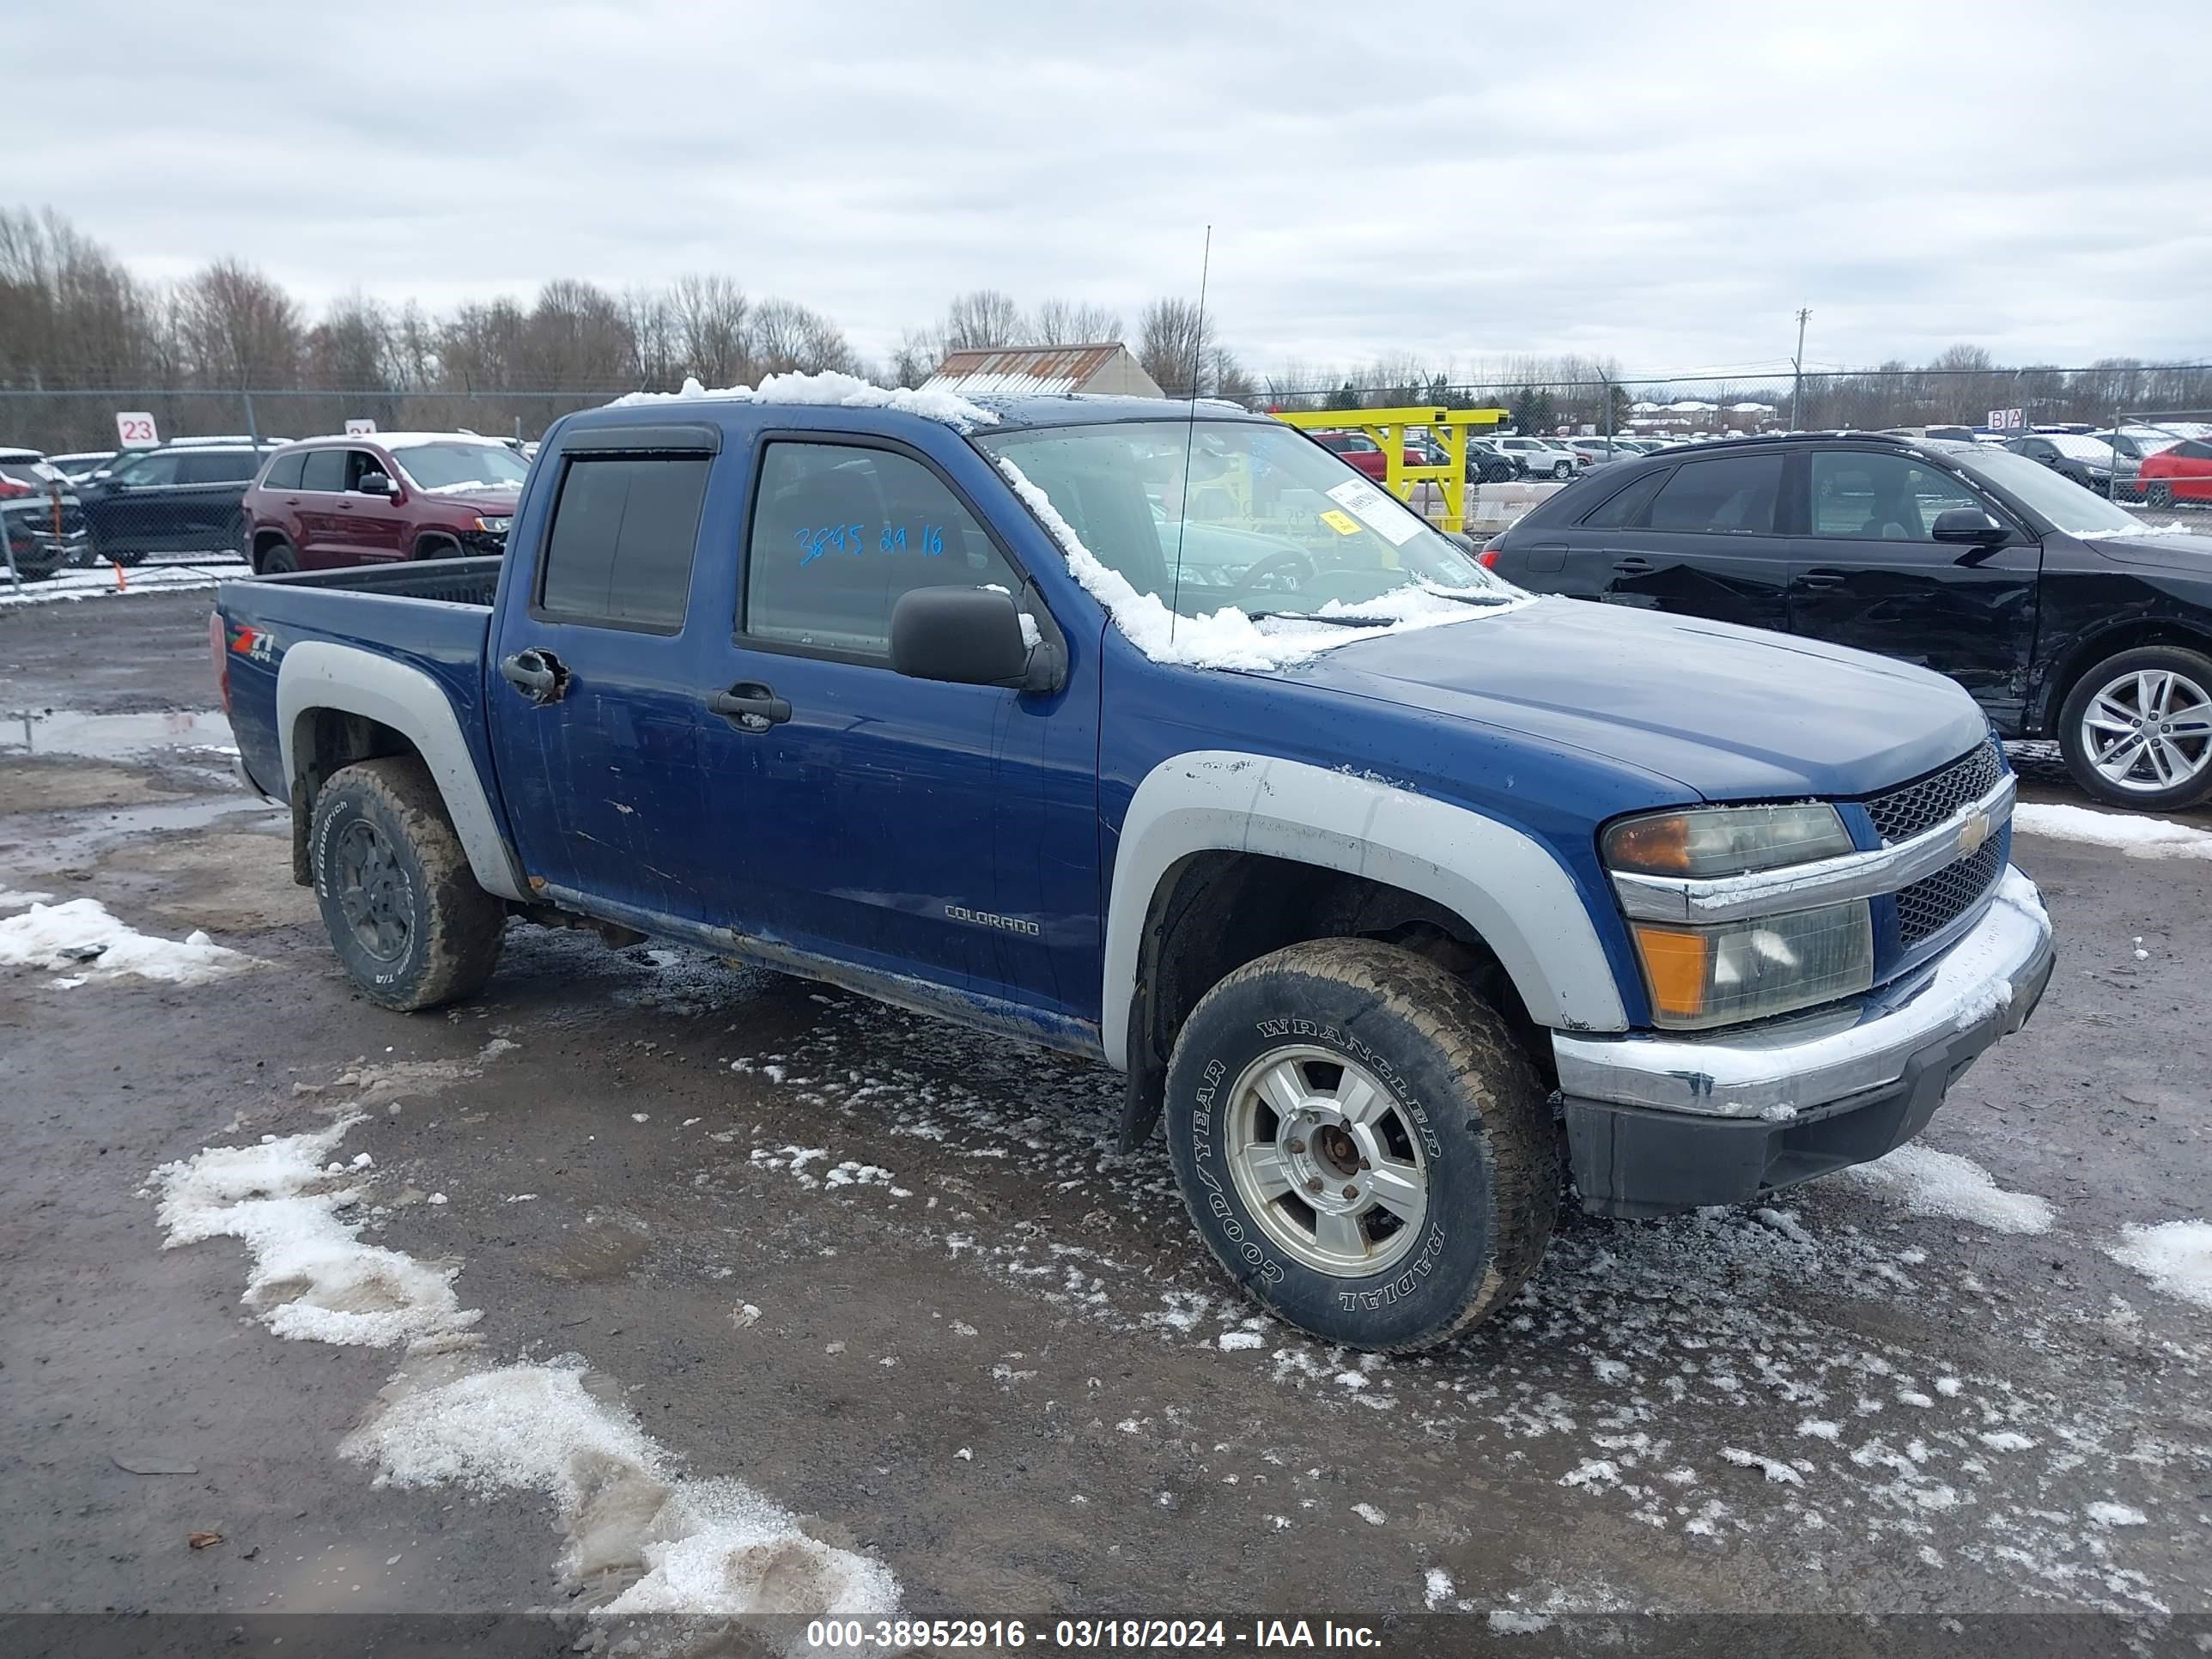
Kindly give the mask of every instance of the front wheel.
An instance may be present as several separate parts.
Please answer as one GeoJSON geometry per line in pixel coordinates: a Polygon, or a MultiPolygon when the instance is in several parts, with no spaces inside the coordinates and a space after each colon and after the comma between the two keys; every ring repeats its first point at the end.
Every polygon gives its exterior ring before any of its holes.
{"type": "Polygon", "coordinates": [[[288,540],[279,538],[263,550],[257,561],[258,573],[263,575],[276,575],[295,573],[300,568],[297,551],[288,540]]]}
{"type": "Polygon", "coordinates": [[[2190,806],[2212,792],[2212,657],[2177,647],[2148,646],[2119,653],[2093,668],[2075,684],[2062,709],[2059,737],[2070,775],[2084,792],[2102,801],[2150,811],[2190,806]]]}
{"type": "Polygon", "coordinates": [[[2173,494],[2171,485],[2161,483],[2148,485],[2146,495],[2147,504],[2152,507],[2160,509],[2170,509],[2173,503],[2173,494]]]}
{"type": "Polygon", "coordinates": [[[1170,1066],[1166,1107],[1169,1142],[1178,1182],[1199,1234],[1245,1291],[1277,1316],[1327,1342],[1395,1352],[1428,1347],[1490,1315],[1511,1297],[1541,1259],[1560,1200],[1561,1171],[1544,1087],[1502,1018],[1464,983],[1422,956],[1370,940],[1329,939],[1289,946],[1237,969],[1203,997],[1183,1027],[1170,1066]]]}
{"type": "Polygon", "coordinates": [[[1552,469],[1552,475],[1555,479],[1566,480],[1571,477],[1574,470],[1572,463],[1563,460],[1554,464],[1552,469]]]}
{"type": "Polygon", "coordinates": [[[371,1000],[396,1010],[412,1012],[469,995],[488,981],[501,953],[505,922],[504,905],[477,884],[432,777],[420,760],[407,755],[359,763],[336,772],[316,798],[310,843],[316,896],[335,950],[351,979],[371,1000]]]}

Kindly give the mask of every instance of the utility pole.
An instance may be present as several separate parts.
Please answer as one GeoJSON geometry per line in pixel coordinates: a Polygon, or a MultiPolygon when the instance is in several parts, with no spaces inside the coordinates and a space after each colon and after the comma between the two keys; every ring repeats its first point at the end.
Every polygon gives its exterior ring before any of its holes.
{"type": "Polygon", "coordinates": [[[1793,358],[1793,384],[1790,424],[1793,430],[1802,429],[1800,410],[1802,392],[1804,334],[1810,313],[1808,307],[1801,307],[1796,313],[1798,333],[1796,353],[1793,358]]]}

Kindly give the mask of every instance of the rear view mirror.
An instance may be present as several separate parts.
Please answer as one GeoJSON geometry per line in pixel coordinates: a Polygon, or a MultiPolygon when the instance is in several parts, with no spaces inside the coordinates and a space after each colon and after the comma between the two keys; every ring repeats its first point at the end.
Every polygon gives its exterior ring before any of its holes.
{"type": "Polygon", "coordinates": [[[1929,531],[1933,541],[1977,545],[1996,545],[2009,539],[2009,531],[1978,508],[1956,507],[1937,514],[1929,531]]]}
{"type": "Polygon", "coordinates": [[[1022,614],[1012,595],[996,588],[945,586],[913,589],[897,599],[891,616],[890,645],[892,668],[908,678],[957,684],[994,685],[1029,691],[1055,691],[1065,681],[1062,648],[1048,639],[1030,646],[1022,614]]]}

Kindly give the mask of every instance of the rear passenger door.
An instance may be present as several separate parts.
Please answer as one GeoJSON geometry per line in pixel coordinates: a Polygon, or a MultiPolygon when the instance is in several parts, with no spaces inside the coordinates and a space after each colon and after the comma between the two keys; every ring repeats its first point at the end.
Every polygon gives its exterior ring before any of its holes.
{"type": "Polygon", "coordinates": [[[1789,606],[1791,632],[1928,666],[1958,679],[2006,730],[2015,729],[2026,707],[2027,678],[2037,620],[2040,543],[2014,526],[2010,540],[1998,546],[1936,543],[1930,533],[1937,514],[1966,507],[2007,524],[2007,516],[1956,477],[1905,453],[1820,448],[1809,457],[1808,532],[1793,544],[1789,606]]]}
{"type": "Polygon", "coordinates": [[[720,880],[750,862],[747,849],[716,841],[704,811],[697,732],[702,712],[694,666],[702,638],[726,635],[726,619],[704,613],[690,595],[702,516],[720,434],[713,426],[683,426],[602,429],[550,458],[561,472],[526,592],[503,596],[488,693],[501,790],[526,873],[552,897],[612,920],[708,919],[720,880]]]}
{"type": "Polygon", "coordinates": [[[351,562],[340,512],[345,487],[347,451],[329,447],[305,452],[297,495],[296,520],[301,538],[299,548],[302,569],[331,568],[351,562]]]}
{"type": "Polygon", "coordinates": [[[1595,597],[1610,603],[1700,617],[1778,631],[1787,628],[1788,541],[1779,532],[1787,454],[1778,450],[1761,451],[1686,461],[1668,473],[1645,475],[1603,503],[1569,535],[1560,590],[1595,597]]]}

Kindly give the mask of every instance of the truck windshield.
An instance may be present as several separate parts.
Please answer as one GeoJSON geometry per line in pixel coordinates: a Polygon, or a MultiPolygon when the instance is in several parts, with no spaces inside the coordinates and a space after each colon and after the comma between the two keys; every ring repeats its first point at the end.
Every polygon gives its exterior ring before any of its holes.
{"type": "Polygon", "coordinates": [[[1136,588],[1188,617],[1235,607],[1252,616],[1305,616],[1332,606],[1331,621],[1361,605],[1412,586],[1443,589],[1480,601],[1518,595],[1422,519],[1327,450],[1287,427],[1267,422],[1198,420],[1132,421],[1097,426],[1021,429],[975,439],[986,452],[1009,462],[1044,494],[1087,549],[1136,588]]]}
{"type": "Polygon", "coordinates": [[[394,450],[395,459],[416,488],[429,491],[456,490],[476,487],[519,486],[527,474],[527,464],[511,450],[501,445],[457,442],[411,445],[394,450]]]}

